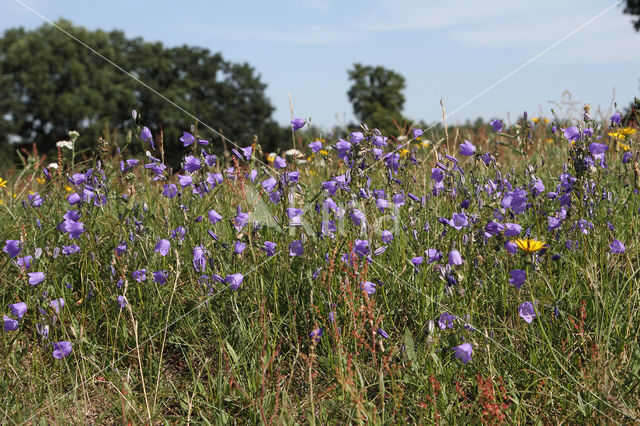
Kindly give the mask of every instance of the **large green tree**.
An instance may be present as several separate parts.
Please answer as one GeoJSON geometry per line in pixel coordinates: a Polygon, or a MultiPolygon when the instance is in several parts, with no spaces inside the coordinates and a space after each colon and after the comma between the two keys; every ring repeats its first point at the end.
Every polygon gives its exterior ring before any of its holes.
{"type": "MultiPolygon", "coordinates": [[[[12,151],[21,144],[35,142],[41,152],[52,152],[57,140],[66,139],[68,130],[78,130],[82,135],[78,142],[85,146],[94,147],[106,124],[123,135],[124,128],[131,125],[130,109],[134,108],[142,113],[143,121],[157,137],[162,129],[166,154],[169,160],[179,158],[182,147],[178,137],[193,123],[193,119],[53,26],[45,25],[30,32],[20,28],[6,31],[0,41],[0,150],[12,151]]],[[[272,149],[282,138],[282,130],[271,118],[273,108],[265,93],[266,86],[250,65],[231,63],[203,48],[185,46],[168,48],[159,43],[149,43],[140,38],[129,39],[120,31],[90,31],[62,19],[58,25],[159,92],[216,129],[221,129],[227,137],[244,145],[251,143],[256,134],[267,149],[272,149]]],[[[214,137],[200,125],[203,135],[214,137]]]]}
{"type": "Polygon", "coordinates": [[[627,0],[624,12],[625,13],[636,16],[636,20],[634,22],[634,27],[636,31],[640,31],[640,0],[627,0]]]}
{"type": "Polygon", "coordinates": [[[352,84],[347,94],[353,106],[354,113],[359,121],[366,124],[370,127],[376,127],[386,134],[394,133],[396,129],[394,119],[401,124],[404,120],[402,112],[405,99],[402,92],[405,88],[405,80],[403,76],[393,71],[380,66],[365,66],[358,63],[347,73],[352,84]]]}

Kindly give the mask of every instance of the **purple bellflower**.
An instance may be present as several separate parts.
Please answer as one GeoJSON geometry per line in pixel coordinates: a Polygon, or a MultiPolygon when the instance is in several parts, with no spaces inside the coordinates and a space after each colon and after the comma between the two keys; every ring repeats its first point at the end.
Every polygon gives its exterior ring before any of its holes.
{"type": "Polygon", "coordinates": [[[473,349],[471,344],[466,342],[458,346],[451,348],[454,352],[454,356],[462,361],[462,363],[466,365],[471,359],[472,353],[473,353],[473,349]]]}
{"type": "Polygon", "coordinates": [[[514,285],[516,289],[520,289],[524,283],[526,279],[526,273],[524,270],[520,270],[516,269],[517,270],[511,270],[509,273],[511,277],[509,280],[509,284],[510,284],[514,285]]]}
{"type": "Polygon", "coordinates": [[[67,356],[71,353],[72,349],[72,344],[67,341],[58,342],[52,343],[53,351],[53,357],[56,359],[61,359],[67,356]]]}
{"type": "Polygon", "coordinates": [[[530,302],[524,302],[524,303],[520,305],[518,311],[521,318],[528,323],[531,323],[533,319],[537,316],[536,315],[533,304],[530,302]]]}

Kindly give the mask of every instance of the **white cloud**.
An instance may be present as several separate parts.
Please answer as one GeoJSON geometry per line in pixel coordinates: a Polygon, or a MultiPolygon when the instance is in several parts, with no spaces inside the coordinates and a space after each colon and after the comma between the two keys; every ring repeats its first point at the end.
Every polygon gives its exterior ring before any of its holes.
{"type": "Polygon", "coordinates": [[[531,57],[558,43],[537,61],[544,62],[585,63],[640,62],[640,36],[632,28],[629,16],[623,14],[617,2],[565,0],[540,0],[534,4],[523,0],[499,0],[489,1],[467,0],[439,2],[412,0],[380,0],[371,9],[361,28],[371,31],[414,31],[437,30],[458,43],[475,48],[522,48],[524,54],[531,57]]]}
{"type": "MultiPolygon", "coordinates": [[[[512,17],[523,15],[532,11],[531,2],[522,0],[493,0],[489,1],[467,0],[448,1],[400,0],[379,0],[373,6],[360,28],[375,31],[412,31],[458,27],[465,25],[482,22],[497,22],[512,17]]],[[[550,0],[539,0],[533,10],[542,10],[552,11],[558,8],[558,2],[550,0]]],[[[566,0],[563,7],[571,6],[577,0],[566,0]]]]}
{"type": "Polygon", "coordinates": [[[633,31],[628,17],[615,8],[594,20],[593,19],[606,8],[592,8],[579,11],[569,16],[557,15],[545,17],[537,15],[519,17],[500,25],[477,24],[464,29],[450,32],[450,37],[459,42],[473,47],[490,48],[524,48],[533,55],[553,46],[540,60],[546,62],[583,63],[640,62],[640,36],[633,31]],[[540,22],[544,22],[544,26],[540,27],[540,22]]]}

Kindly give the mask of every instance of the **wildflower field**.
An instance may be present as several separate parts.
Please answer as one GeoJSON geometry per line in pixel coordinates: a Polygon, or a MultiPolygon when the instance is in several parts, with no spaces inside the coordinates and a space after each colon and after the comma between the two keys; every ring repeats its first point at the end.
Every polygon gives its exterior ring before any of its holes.
{"type": "Polygon", "coordinates": [[[4,171],[0,183],[0,273],[3,331],[0,346],[0,422],[5,423],[299,423],[329,424],[362,423],[474,424],[483,423],[636,423],[640,421],[640,222],[640,140],[634,124],[625,123],[618,112],[602,123],[585,115],[579,122],[522,118],[511,125],[498,119],[477,133],[454,128],[408,129],[404,138],[390,138],[366,127],[328,136],[310,135],[303,119],[292,120],[293,141],[309,139],[292,154],[263,152],[258,141],[238,146],[230,141],[223,156],[220,140],[193,126],[177,141],[157,141],[137,114],[128,141],[97,141],[95,154],[75,153],[76,132],[60,144],[57,162],[30,153],[20,169],[4,171]],[[162,144],[185,146],[180,170],[169,168],[162,144]],[[130,155],[129,145],[143,146],[146,156],[130,155]]]}

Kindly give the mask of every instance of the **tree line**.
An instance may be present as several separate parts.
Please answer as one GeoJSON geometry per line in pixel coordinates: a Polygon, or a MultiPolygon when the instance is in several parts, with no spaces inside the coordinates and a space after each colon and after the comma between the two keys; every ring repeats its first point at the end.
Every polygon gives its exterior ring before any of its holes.
{"type": "MultiPolygon", "coordinates": [[[[180,157],[182,131],[190,129],[193,119],[53,26],[44,25],[32,31],[19,28],[6,31],[0,41],[0,150],[5,158],[10,157],[17,148],[35,143],[40,153],[52,153],[58,140],[68,139],[68,130],[78,130],[82,135],[78,143],[97,148],[98,137],[122,137],[132,125],[131,108],[141,111],[143,121],[157,140],[162,133],[167,157],[180,157]]],[[[146,42],[140,38],[129,39],[120,31],[90,31],[61,19],[56,24],[186,110],[203,119],[211,126],[243,144],[251,144],[257,134],[264,148],[272,150],[288,135],[272,118],[274,108],[265,94],[266,85],[249,64],[231,62],[205,48],[185,46],[168,48],[159,42],[146,42]]],[[[201,127],[202,134],[208,133],[201,127]]]]}

